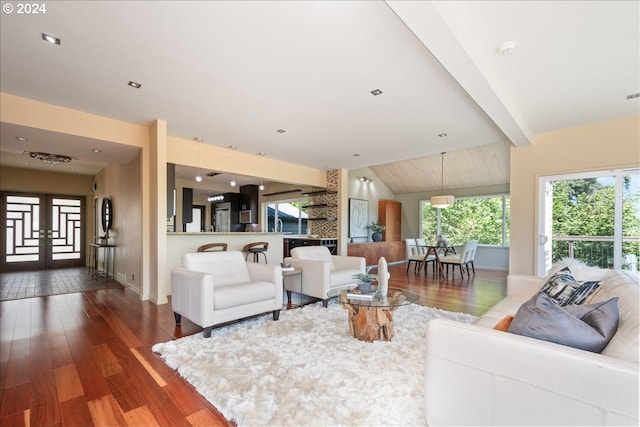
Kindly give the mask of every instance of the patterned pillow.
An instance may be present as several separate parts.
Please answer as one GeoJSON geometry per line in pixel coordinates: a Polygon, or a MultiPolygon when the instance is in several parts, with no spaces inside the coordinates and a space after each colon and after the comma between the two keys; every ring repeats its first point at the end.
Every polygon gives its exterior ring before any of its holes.
{"type": "Polygon", "coordinates": [[[600,285],[600,281],[577,281],[572,274],[569,267],[564,267],[550,277],[541,288],[541,292],[545,293],[561,306],[566,306],[572,304],[582,304],[587,298],[590,295],[597,290],[600,285]]]}

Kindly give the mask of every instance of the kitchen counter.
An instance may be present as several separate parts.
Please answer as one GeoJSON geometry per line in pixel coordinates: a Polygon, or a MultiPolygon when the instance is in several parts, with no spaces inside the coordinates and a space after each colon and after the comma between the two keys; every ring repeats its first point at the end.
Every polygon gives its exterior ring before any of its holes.
{"type": "Polygon", "coordinates": [[[286,257],[290,256],[291,249],[302,246],[324,246],[328,248],[333,255],[337,254],[337,238],[313,237],[306,235],[299,236],[291,235],[284,235],[284,249],[283,256],[286,257]]]}

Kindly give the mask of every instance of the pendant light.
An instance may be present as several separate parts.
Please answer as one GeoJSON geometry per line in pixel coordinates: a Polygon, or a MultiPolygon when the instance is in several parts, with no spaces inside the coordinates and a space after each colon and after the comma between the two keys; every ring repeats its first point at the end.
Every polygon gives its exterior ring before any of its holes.
{"type": "MultiPolygon", "coordinates": [[[[431,197],[430,202],[431,206],[442,209],[443,208],[447,208],[454,204],[454,196],[450,195],[440,195],[431,197]]],[[[445,152],[442,152],[441,155],[442,158],[441,163],[441,194],[444,193],[444,156],[445,152]]]]}

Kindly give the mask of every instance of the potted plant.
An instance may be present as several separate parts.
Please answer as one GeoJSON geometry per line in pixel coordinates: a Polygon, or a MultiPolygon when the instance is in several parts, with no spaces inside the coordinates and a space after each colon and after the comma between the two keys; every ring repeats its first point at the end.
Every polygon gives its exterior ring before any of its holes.
{"type": "Polygon", "coordinates": [[[361,292],[371,292],[371,283],[373,280],[377,280],[377,275],[372,275],[368,273],[358,273],[352,276],[353,278],[358,280],[358,287],[361,292]]]}
{"type": "Polygon", "coordinates": [[[367,227],[372,231],[372,235],[371,237],[374,242],[378,242],[382,240],[382,232],[386,230],[386,226],[380,224],[376,221],[374,221],[368,226],[367,227]]]}

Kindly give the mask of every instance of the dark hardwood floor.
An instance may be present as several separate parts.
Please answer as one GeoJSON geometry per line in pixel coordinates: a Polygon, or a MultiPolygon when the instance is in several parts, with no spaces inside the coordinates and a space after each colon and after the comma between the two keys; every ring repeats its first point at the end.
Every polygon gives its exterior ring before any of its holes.
{"type": "MultiPolygon", "coordinates": [[[[224,426],[232,424],[150,350],[153,344],[200,332],[200,328],[184,319],[181,328],[176,328],[169,304],[159,306],[139,300],[138,295],[127,289],[103,289],[61,295],[47,296],[0,302],[0,426],[224,426]]],[[[476,275],[462,280],[459,273],[446,279],[439,279],[430,272],[406,273],[404,264],[390,266],[390,286],[409,289],[419,294],[419,304],[448,310],[480,315],[505,295],[506,273],[476,269],[476,275]]],[[[291,309],[310,300],[295,293],[291,309]]]]}

